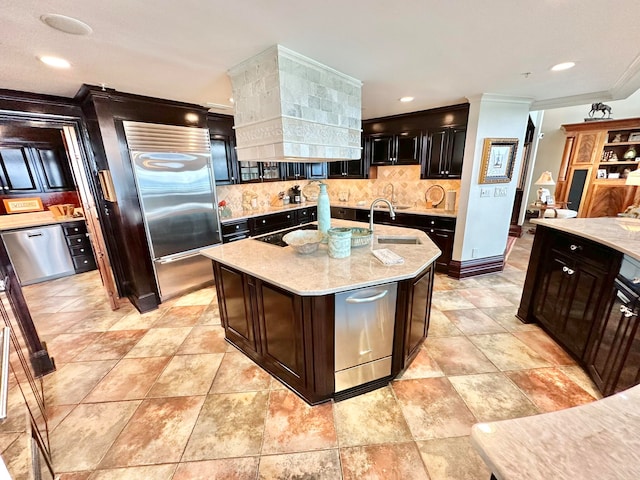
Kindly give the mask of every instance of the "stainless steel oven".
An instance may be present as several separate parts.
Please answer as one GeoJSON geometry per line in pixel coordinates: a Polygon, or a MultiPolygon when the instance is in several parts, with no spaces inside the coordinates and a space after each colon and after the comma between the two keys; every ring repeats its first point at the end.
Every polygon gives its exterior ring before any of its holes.
{"type": "Polygon", "coordinates": [[[391,358],[393,346],[397,290],[397,282],[343,292],[335,295],[335,393],[346,389],[391,375],[391,358]]]}

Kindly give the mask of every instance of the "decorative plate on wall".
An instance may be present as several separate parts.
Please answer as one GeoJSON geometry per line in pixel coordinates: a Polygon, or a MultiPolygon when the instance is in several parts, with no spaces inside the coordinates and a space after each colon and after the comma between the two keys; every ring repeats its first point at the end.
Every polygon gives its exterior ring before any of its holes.
{"type": "Polygon", "coordinates": [[[439,185],[433,185],[427,189],[425,195],[425,199],[427,203],[431,203],[432,206],[435,207],[441,203],[444,199],[445,193],[444,189],[439,185]]]}

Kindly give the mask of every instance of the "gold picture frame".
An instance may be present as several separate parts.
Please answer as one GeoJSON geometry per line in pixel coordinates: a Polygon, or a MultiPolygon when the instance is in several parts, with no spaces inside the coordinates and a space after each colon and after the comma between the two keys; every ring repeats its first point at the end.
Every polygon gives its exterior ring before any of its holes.
{"type": "Polygon", "coordinates": [[[484,142],[481,167],[480,173],[479,184],[508,183],[511,181],[513,173],[518,143],[518,138],[486,138],[484,142]]]}

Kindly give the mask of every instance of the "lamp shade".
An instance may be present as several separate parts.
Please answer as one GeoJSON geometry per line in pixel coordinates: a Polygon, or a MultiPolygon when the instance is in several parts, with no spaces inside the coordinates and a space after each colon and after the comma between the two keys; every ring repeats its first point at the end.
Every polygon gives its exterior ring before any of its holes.
{"type": "Polygon", "coordinates": [[[627,175],[626,179],[625,184],[628,185],[640,186],[640,170],[634,170],[627,175]]]}
{"type": "Polygon", "coordinates": [[[555,185],[555,183],[552,177],[552,175],[550,171],[544,171],[539,178],[535,183],[535,185],[555,185]]]}

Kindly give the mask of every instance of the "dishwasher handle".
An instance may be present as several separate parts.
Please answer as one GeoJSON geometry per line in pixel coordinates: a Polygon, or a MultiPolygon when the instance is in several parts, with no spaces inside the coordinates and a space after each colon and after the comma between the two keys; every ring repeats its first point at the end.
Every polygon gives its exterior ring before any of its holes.
{"type": "Polygon", "coordinates": [[[388,294],[388,290],[384,290],[378,294],[368,297],[363,298],[351,297],[346,298],[345,301],[348,303],[356,304],[369,303],[374,302],[383,298],[388,294]]]}
{"type": "Polygon", "coordinates": [[[28,232],[27,235],[28,238],[37,237],[43,236],[43,233],[41,232],[34,233],[28,232]]]}

